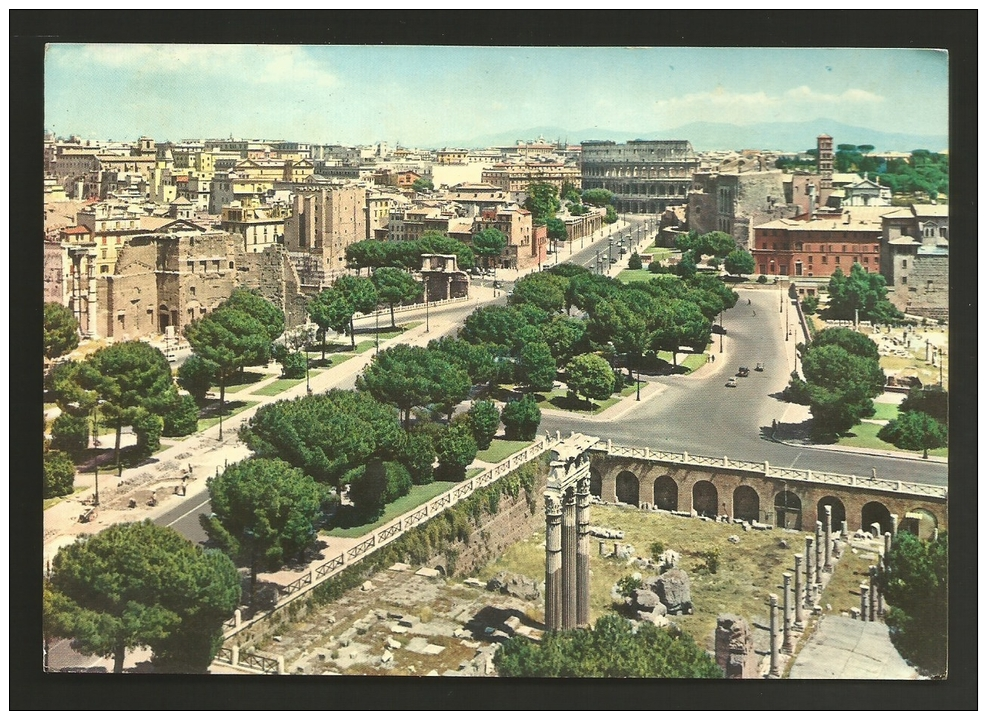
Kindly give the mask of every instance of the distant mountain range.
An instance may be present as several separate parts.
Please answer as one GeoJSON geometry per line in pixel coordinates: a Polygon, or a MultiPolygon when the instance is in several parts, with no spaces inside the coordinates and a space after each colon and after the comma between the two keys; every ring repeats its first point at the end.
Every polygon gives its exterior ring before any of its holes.
{"type": "Polygon", "coordinates": [[[842,143],[858,145],[874,145],[876,151],[909,151],[921,148],[936,151],[948,150],[948,137],[944,135],[930,135],[895,133],[853,126],[821,118],[808,122],[762,123],[744,125],[704,122],[691,123],[669,130],[640,133],[593,129],[572,131],[556,126],[540,126],[517,131],[489,134],[458,142],[448,142],[445,147],[479,148],[483,147],[513,145],[519,140],[529,141],[542,137],[548,141],[560,140],[575,144],[588,140],[610,140],[621,142],[637,139],[650,140],[689,140],[696,151],[755,149],[790,151],[803,151],[816,146],[816,136],[825,133],[833,137],[835,146],[842,143]]]}

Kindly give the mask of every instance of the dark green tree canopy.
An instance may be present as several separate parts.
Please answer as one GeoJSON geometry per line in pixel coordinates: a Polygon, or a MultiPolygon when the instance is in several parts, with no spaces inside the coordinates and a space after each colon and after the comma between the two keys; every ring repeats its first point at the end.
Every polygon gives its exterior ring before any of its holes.
{"type": "Polygon", "coordinates": [[[614,389],[614,373],[609,363],[598,355],[592,354],[586,354],[572,357],[566,367],[566,378],[569,391],[576,397],[582,396],[589,400],[604,400],[610,397],[614,389]]]}
{"type": "Polygon", "coordinates": [[[565,224],[562,220],[552,217],[545,220],[548,238],[554,241],[567,241],[568,235],[565,224]]]}
{"type": "Polygon", "coordinates": [[[430,191],[434,189],[433,181],[425,178],[419,178],[414,181],[412,185],[412,189],[416,192],[421,192],[430,191]]]}
{"type": "Polygon", "coordinates": [[[316,523],[330,495],[328,490],[302,471],[279,459],[249,458],[226,468],[222,474],[208,481],[211,508],[215,517],[207,518],[207,530],[215,541],[231,555],[247,562],[255,573],[257,569],[278,569],[287,559],[298,559],[317,537],[316,523]]]}
{"type": "Polygon", "coordinates": [[[879,360],[879,353],[877,343],[864,334],[848,328],[830,327],[817,332],[810,346],[814,349],[827,345],[835,345],[852,354],[874,360],[879,360]]]}
{"type": "Polygon", "coordinates": [[[522,398],[506,403],[501,413],[501,420],[505,426],[505,435],[508,440],[531,441],[535,439],[541,419],[541,412],[535,397],[530,394],[525,394],[522,398]]]}
{"type": "Polygon", "coordinates": [[[45,302],[44,307],[44,349],[45,357],[51,359],[59,357],[75,349],[79,342],[79,325],[71,310],[57,302],[45,302]]]}
{"type": "Polygon", "coordinates": [[[904,315],[887,300],[887,289],[884,277],[878,273],[868,272],[858,263],[854,263],[849,274],[845,276],[838,266],[830,279],[828,286],[829,300],[827,314],[827,318],[853,321],[857,316],[861,320],[869,320],[879,323],[884,323],[901,319],[904,315]]]}
{"type": "Polygon", "coordinates": [[[508,242],[507,236],[500,230],[496,228],[486,228],[474,235],[472,241],[472,248],[474,252],[488,263],[502,254],[508,242]]]}
{"type": "Polygon", "coordinates": [[[462,339],[451,337],[444,337],[431,340],[427,345],[428,349],[439,353],[448,361],[466,371],[472,384],[480,384],[489,382],[495,377],[496,369],[493,356],[490,349],[481,344],[474,344],[462,339]]]}
{"type": "Polygon", "coordinates": [[[593,205],[599,207],[603,207],[611,205],[614,199],[614,195],[611,191],[603,189],[589,189],[582,192],[582,201],[586,204],[593,205]]]}
{"type": "Polygon", "coordinates": [[[339,292],[330,288],[321,291],[307,303],[307,312],[312,322],[316,324],[322,347],[322,359],[325,360],[326,338],[329,329],[344,334],[349,327],[353,313],[350,302],[339,292]]]}
{"type": "Polygon", "coordinates": [[[520,278],[515,284],[513,293],[509,300],[511,305],[529,304],[549,313],[555,313],[563,311],[566,307],[566,294],[569,284],[569,279],[550,272],[536,272],[520,278]]]}
{"type": "Polygon", "coordinates": [[[348,268],[360,270],[364,268],[373,269],[388,265],[389,250],[386,243],[373,239],[366,239],[346,245],[345,256],[348,268]]]}
{"type": "Polygon", "coordinates": [[[497,432],[500,421],[500,412],[495,403],[488,399],[474,402],[467,414],[467,422],[479,450],[483,450],[488,448],[497,432]]]}
{"type": "Polygon", "coordinates": [[[357,390],[369,393],[378,401],[392,405],[403,413],[406,423],[410,423],[410,412],[413,407],[436,405],[448,413],[455,404],[465,399],[471,386],[469,374],[457,365],[447,361],[439,352],[405,344],[398,344],[377,354],[356,381],[357,390]]]}
{"type": "Polygon", "coordinates": [[[192,353],[178,369],[177,374],[177,381],[179,386],[187,391],[199,402],[203,402],[212,384],[216,380],[218,369],[217,365],[203,357],[192,353]]]}
{"type": "Polygon", "coordinates": [[[399,428],[393,410],[364,393],[334,389],[329,392],[263,405],[240,431],[240,439],[260,457],[281,459],[319,481],[338,487],[344,473],[374,458],[392,459],[399,440],[399,428]]]}
{"type": "Polygon", "coordinates": [[[274,304],[255,291],[243,288],[233,289],[231,296],[220,305],[219,309],[235,309],[250,315],[263,325],[267,333],[269,340],[273,341],[277,339],[284,333],[285,323],[284,314],[280,307],[274,304]]]}
{"type": "Polygon", "coordinates": [[[948,392],[942,388],[934,387],[929,389],[912,388],[899,407],[899,412],[909,412],[914,411],[926,413],[944,425],[948,424],[948,392]]]}
{"type": "Polygon", "coordinates": [[[204,672],[218,648],[224,621],[232,616],[240,598],[240,578],[230,558],[217,551],[203,551],[175,531],[144,521],[139,523],[115,524],[95,535],[83,537],[58,552],[53,560],[51,580],[51,625],[57,633],[73,639],[82,653],[115,657],[115,671],[121,672],[127,648],[151,647],[161,665],[179,670],[204,672]]]}
{"type": "Polygon", "coordinates": [[[200,319],[189,323],[183,331],[192,348],[193,353],[210,362],[215,368],[216,377],[219,381],[221,407],[225,402],[225,387],[231,376],[244,366],[267,363],[270,354],[271,342],[267,328],[257,319],[245,312],[230,308],[226,309],[220,308],[200,319]]]}
{"type": "Polygon", "coordinates": [[[524,203],[524,208],[532,213],[533,219],[540,220],[546,220],[554,217],[560,206],[560,202],[558,198],[558,190],[550,183],[531,182],[526,190],[528,195],[524,203]]]}
{"type": "Polygon", "coordinates": [[[916,451],[923,450],[923,456],[927,458],[929,449],[944,446],[948,440],[948,435],[946,427],[934,418],[924,412],[918,411],[899,412],[898,417],[887,424],[878,432],[878,437],[902,449],[916,451]]]}
{"type": "Polygon", "coordinates": [[[408,272],[394,267],[380,267],[375,270],[371,278],[376,290],[378,299],[390,307],[391,319],[391,327],[396,329],[394,310],[395,304],[412,303],[424,293],[424,284],[418,281],[408,272]]]}
{"type": "Polygon", "coordinates": [[[516,371],[516,381],[529,387],[533,390],[546,392],[552,390],[557,373],[555,360],[548,345],[541,341],[534,341],[525,344],[520,351],[516,371]]]}
{"type": "Polygon", "coordinates": [[[497,650],[493,659],[500,677],[635,678],[722,678],[722,671],[713,659],[686,634],[669,628],[661,629],[646,623],[634,627],[629,621],[613,613],[599,618],[593,628],[548,633],[540,645],[520,636],[510,639],[497,650]]]}
{"type": "Polygon", "coordinates": [[[426,230],[421,239],[414,243],[412,248],[416,253],[416,261],[411,268],[418,270],[421,266],[421,254],[453,254],[457,256],[458,267],[463,270],[467,270],[475,266],[474,254],[471,247],[458,240],[440,232],[426,230]]]}
{"type": "Polygon", "coordinates": [[[934,678],[941,678],[946,674],[948,621],[948,533],[942,530],[934,541],[922,541],[906,531],[900,531],[893,539],[890,552],[886,559],[881,585],[890,608],[885,615],[892,641],[905,658],[914,663],[928,675],[934,678]]]}
{"type": "Polygon", "coordinates": [[[63,451],[53,450],[44,453],[43,470],[43,499],[65,496],[73,493],[74,487],[75,467],[69,454],[63,451]]]}
{"type": "Polygon", "coordinates": [[[737,276],[745,274],[750,274],[754,273],[756,266],[753,256],[745,250],[738,249],[730,252],[724,259],[724,267],[729,274],[737,276]]]}
{"type": "Polygon", "coordinates": [[[456,423],[443,430],[436,439],[435,448],[438,461],[438,467],[437,474],[441,479],[451,481],[459,481],[465,478],[466,469],[474,460],[478,451],[477,444],[467,424],[456,423]]]}

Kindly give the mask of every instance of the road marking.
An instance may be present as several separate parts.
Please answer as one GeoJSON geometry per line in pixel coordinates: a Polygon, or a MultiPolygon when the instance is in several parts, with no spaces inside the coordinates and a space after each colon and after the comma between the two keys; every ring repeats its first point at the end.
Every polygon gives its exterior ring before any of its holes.
{"type": "Polygon", "coordinates": [[[802,452],[799,452],[796,456],[792,461],[789,467],[793,468],[802,455],[802,452]]]}
{"type": "Polygon", "coordinates": [[[168,524],[169,527],[173,526],[181,520],[201,508],[202,508],[210,503],[209,499],[203,502],[203,503],[187,512],[168,524]]]}

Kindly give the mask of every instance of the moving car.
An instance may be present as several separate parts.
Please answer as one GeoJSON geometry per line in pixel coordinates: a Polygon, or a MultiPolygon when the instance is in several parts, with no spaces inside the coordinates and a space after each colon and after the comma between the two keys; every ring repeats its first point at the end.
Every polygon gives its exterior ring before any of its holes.
{"type": "Polygon", "coordinates": [[[740,377],[748,377],[749,375],[749,368],[744,366],[741,366],[738,370],[738,374],[736,374],[740,377]]]}
{"type": "Polygon", "coordinates": [[[724,386],[729,387],[733,387],[733,388],[737,387],[738,383],[737,378],[735,377],[730,377],[724,386]]]}

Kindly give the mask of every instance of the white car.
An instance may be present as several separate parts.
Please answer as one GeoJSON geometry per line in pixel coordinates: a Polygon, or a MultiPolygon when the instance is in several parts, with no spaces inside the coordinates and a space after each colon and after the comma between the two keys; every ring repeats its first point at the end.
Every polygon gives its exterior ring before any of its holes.
{"type": "Polygon", "coordinates": [[[737,387],[738,383],[738,381],[736,377],[730,377],[724,386],[729,387],[733,387],[733,388],[737,387]]]}

